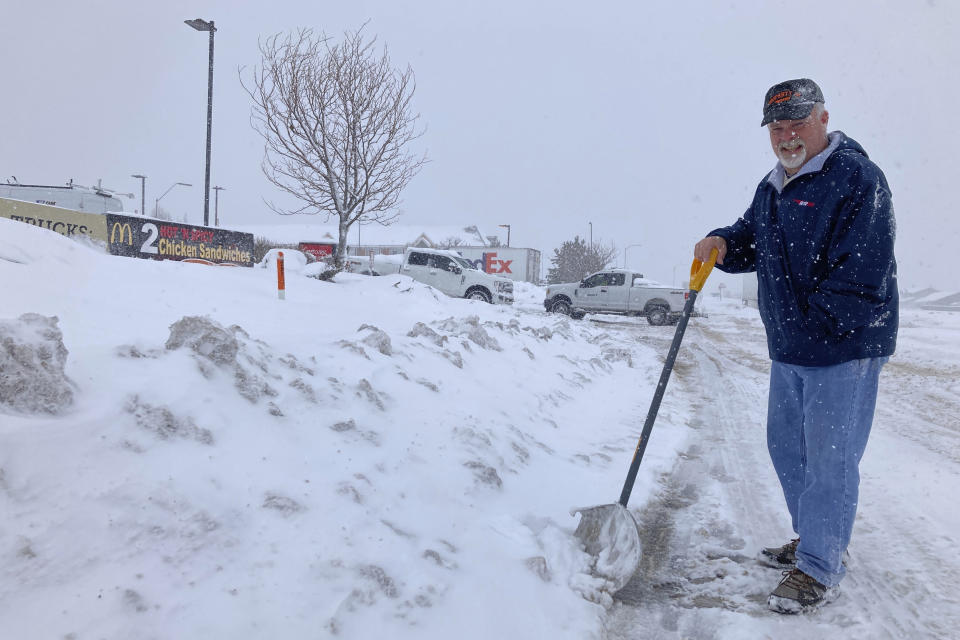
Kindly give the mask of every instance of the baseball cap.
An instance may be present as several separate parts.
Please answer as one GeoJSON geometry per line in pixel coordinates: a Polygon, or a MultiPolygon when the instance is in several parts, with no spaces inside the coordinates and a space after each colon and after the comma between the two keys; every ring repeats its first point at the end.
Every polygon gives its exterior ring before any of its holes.
{"type": "Polygon", "coordinates": [[[821,89],[813,80],[802,78],[782,82],[775,85],[767,91],[764,101],[762,127],[775,120],[799,120],[807,117],[811,112],[815,104],[825,102],[821,89]]]}

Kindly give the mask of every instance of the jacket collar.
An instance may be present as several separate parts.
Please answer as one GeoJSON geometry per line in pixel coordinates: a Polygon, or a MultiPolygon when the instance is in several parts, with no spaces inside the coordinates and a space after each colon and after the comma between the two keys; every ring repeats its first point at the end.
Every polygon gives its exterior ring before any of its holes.
{"type": "MultiPolygon", "coordinates": [[[[828,134],[828,146],[818,154],[803,164],[798,173],[793,176],[793,180],[803,175],[818,172],[822,169],[827,159],[840,145],[843,138],[843,134],[837,130],[828,134]]],[[[784,187],[785,171],[783,165],[778,161],[774,169],[768,174],[767,181],[780,193],[784,187]]]]}

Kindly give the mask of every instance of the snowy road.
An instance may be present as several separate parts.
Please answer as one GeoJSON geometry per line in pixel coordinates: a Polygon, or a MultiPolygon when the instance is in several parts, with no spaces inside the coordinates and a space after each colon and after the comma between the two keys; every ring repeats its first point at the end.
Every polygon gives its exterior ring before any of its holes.
{"type": "MultiPolygon", "coordinates": [[[[764,603],[781,572],[758,565],[753,557],[761,546],[780,544],[792,537],[780,490],[766,453],[764,428],[768,363],[762,328],[756,315],[717,315],[691,324],[663,408],[692,407],[690,444],[641,511],[639,521],[645,550],[643,564],[634,579],[620,593],[607,621],[607,639],[728,639],[841,637],[846,638],[955,638],[960,624],[960,611],[954,586],[960,565],[956,552],[956,532],[960,526],[952,494],[943,487],[960,486],[958,370],[955,345],[960,337],[949,321],[936,332],[928,331],[935,316],[906,312],[898,352],[883,373],[876,423],[861,469],[861,505],[850,551],[849,570],[840,600],[817,613],[787,618],[769,613],[764,603]]],[[[648,406],[637,407],[641,422],[648,406]]],[[[656,446],[656,426],[650,444],[656,446]]]]}

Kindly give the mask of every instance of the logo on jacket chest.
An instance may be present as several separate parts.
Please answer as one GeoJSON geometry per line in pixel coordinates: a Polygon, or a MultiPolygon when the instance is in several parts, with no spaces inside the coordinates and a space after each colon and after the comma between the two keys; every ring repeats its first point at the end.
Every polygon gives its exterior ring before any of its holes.
{"type": "Polygon", "coordinates": [[[814,207],[815,203],[814,202],[798,199],[792,199],[792,201],[798,205],[806,207],[814,207]]]}

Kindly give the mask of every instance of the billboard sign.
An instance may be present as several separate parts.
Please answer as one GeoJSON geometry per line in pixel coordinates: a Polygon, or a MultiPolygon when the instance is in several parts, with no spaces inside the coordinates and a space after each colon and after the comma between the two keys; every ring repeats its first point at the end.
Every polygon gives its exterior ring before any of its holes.
{"type": "Polygon", "coordinates": [[[107,242],[106,222],[103,215],[79,212],[63,208],[10,199],[0,198],[0,217],[22,222],[50,230],[72,238],[83,237],[91,238],[103,243],[107,242]]]}
{"type": "Polygon", "coordinates": [[[173,260],[212,264],[253,267],[253,234],[177,223],[156,219],[115,214],[100,214],[84,213],[58,207],[10,199],[0,198],[0,217],[6,218],[47,229],[72,238],[86,237],[106,246],[111,254],[130,257],[173,260]]]}
{"type": "Polygon", "coordinates": [[[248,233],[114,214],[106,214],[107,244],[111,254],[132,257],[173,260],[211,264],[253,267],[253,235],[248,233]]]}

